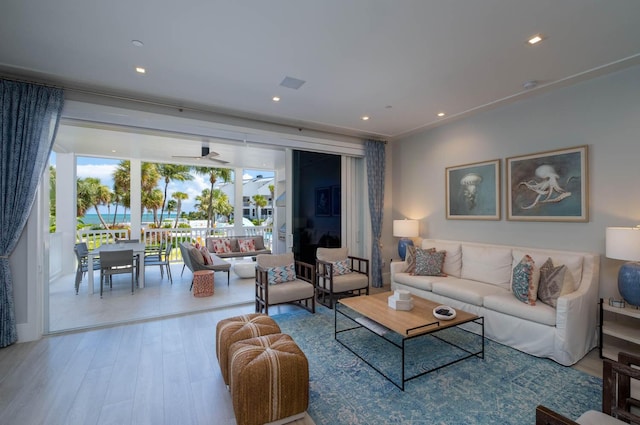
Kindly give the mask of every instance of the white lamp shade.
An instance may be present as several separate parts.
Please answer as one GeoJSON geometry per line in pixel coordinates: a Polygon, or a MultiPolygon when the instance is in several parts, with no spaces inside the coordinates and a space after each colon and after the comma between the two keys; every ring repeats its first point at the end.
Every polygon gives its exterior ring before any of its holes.
{"type": "Polygon", "coordinates": [[[417,237],[419,234],[419,222],[416,220],[403,220],[393,220],[393,237],[417,237]]]}
{"type": "Polygon", "coordinates": [[[606,230],[606,257],[613,259],[616,259],[628,261],[640,261],[640,228],[614,227],[608,227],[606,230]]]}

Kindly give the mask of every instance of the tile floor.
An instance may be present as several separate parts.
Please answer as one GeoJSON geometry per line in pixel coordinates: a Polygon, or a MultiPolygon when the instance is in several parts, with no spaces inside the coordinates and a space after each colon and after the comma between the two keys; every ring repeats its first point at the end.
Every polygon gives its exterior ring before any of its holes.
{"type": "Polygon", "coordinates": [[[145,288],[137,288],[132,296],[130,289],[130,277],[126,275],[117,275],[113,277],[113,290],[106,289],[102,299],[99,294],[99,271],[94,271],[96,293],[88,294],[86,275],[83,279],[78,296],[74,292],[74,274],[64,276],[52,282],[49,287],[49,333],[89,328],[177,315],[232,306],[253,305],[254,295],[254,278],[240,278],[231,268],[229,285],[227,287],[227,273],[215,272],[215,288],[213,297],[195,298],[190,290],[192,275],[187,268],[181,276],[183,263],[176,263],[171,266],[173,281],[172,285],[166,275],[162,278],[159,267],[147,267],[145,271],[145,288]]]}

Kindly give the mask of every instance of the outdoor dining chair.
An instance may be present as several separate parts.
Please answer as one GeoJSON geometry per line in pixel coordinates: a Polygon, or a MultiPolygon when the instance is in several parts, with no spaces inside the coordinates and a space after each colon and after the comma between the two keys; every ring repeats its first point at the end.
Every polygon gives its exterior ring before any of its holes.
{"type": "Polygon", "coordinates": [[[100,262],[99,258],[94,258],[93,263],[93,267],[89,270],[88,257],[88,247],[85,242],[75,244],[74,251],[77,261],[77,266],[75,280],[75,290],[77,295],[79,291],[79,286],[85,273],[89,272],[100,268],[100,262]]]}
{"type": "Polygon", "coordinates": [[[165,267],[167,272],[168,277],[172,284],[172,278],[170,266],[170,257],[171,251],[173,247],[171,243],[167,243],[164,252],[157,255],[145,256],[144,261],[145,267],[152,266],[159,266],[162,279],[164,276],[164,272],[163,267],[165,267]]]}
{"type": "Polygon", "coordinates": [[[101,261],[100,292],[100,296],[102,299],[104,282],[108,279],[110,288],[112,288],[112,276],[116,274],[131,274],[131,293],[134,294],[134,279],[135,271],[133,250],[127,250],[105,251],[101,252],[101,261]]]}

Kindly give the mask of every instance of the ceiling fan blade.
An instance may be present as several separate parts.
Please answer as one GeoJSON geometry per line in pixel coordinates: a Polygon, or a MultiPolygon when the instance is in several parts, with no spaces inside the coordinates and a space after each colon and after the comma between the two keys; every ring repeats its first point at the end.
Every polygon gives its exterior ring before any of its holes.
{"type": "Polygon", "coordinates": [[[210,156],[207,158],[211,161],[216,162],[222,164],[228,164],[229,162],[224,160],[218,159],[210,156]]]}

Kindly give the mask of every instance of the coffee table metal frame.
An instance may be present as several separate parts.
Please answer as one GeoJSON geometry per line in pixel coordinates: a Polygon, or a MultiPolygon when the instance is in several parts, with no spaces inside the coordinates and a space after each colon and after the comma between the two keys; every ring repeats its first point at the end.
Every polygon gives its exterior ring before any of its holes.
{"type": "MultiPolygon", "coordinates": [[[[475,315],[462,321],[458,320],[455,325],[451,325],[444,321],[436,320],[427,322],[419,326],[405,329],[405,333],[401,334],[391,329],[389,331],[401,336],[401,340],[400,344],[360,323],[355,320],[362,317],[375,321],[375,319],[353,310],[339,301],[334,307],[334,339],[401,390],[404,391],[405,383],[416,378],[475,356],[484,360],[485,341],[484,324],[484,317],[475,315]],[[364,358],[353,349],[339,339],[338,334],[354,330],[364,328],[400,349],[402,354],[401,358],[402,364],[402,380],[401,385],[397,383],[378,368],[364,358]],[[409,377],[405,377],[405,347],[408,341],[422,336],[432,336],[467,353],[467,355],[452,361],[424,371],[409,377]],[[474,323],[480,326],[481,330],[481,349],[474,352],[437,336],[437,332],[461,325],[466,323],[474,323]],[[340,314],[357,325],[357,326],[339,330],[337,324],[338,314],[340,314]],[[347,314],[346,310],[353,313],[351,315],[347,314]]],[[[467,332],[472,332],[463,328],[459,328],[467,332]]],[[[393,293],[385,293],[385,297],[393,293]]],[[[369,297],[372,295],[365,295],[362,297],[369,297]]]]}

